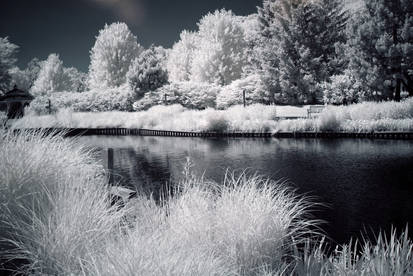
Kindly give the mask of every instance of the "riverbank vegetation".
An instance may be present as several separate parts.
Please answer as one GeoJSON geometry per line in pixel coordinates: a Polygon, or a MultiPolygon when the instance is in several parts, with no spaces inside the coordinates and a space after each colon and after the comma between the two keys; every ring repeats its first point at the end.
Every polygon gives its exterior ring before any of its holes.
{"type": "Polygon", "coordinates": [[[163,130],[186,131],[236,132],[268,132],[291,131],[312,131],[321,132],[325,131],[348,132],[397,131],[413,131],[413,97],[400,102],[367,102],[345,106],[327,106],[320,115],[314,118],[307,118],[307,107],[281,106],[264,105],[256,104],[245,107],[239,105],[223,110],[208,109],[202,110],[189,110],[180,105],[160,106],[155,106],[146,111],[136,112],[73,112],[69,109],[63,109],[52,115],[28,115],[14,123],[13,128],[48,128],[52,127],[61,128],[136,128],[163,130]]]}
{"type": "Polygon", "coordinates": [[[96,164],[91,152],[82,147],[74,140],[63,139],[60,135],[46,135],[41,132],[22,132],[18,134],[2,131],[0,143],[0,182],[1,196],[0,243],[1,255],[8,260],[24,260],[24,266],[16,268],[25,274],[81,275],[289,275],[293,273],[300,275],[408,275],[413,273],[413,245],[406,232],[400,236],[392,232],[389,240],[381,234],[376,241],[363,243],[361,249],[353,243],[339,247],[329,255],[326,250],[325,237],[317,230],[320,222],[310,218],[311,209],[318,208],[307,198],[299,197],[283,183],[273,181],[257,176],[227,174],[224,183],[213,183],[193,175],[187,165],[182,180],[159,199],[154,199],[144,195],[139,195],[122,206],[111,204],[107,178],[102,168],[96,164]]]}

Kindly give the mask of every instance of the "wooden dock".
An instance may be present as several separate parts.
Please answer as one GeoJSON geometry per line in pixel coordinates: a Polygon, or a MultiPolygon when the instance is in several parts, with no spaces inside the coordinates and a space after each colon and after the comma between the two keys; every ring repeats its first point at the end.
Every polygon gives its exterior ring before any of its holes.
{"type": "MultiPolygon", "coordinates": [[[[66,137],[100,135],[113,136],[156,136],[179,137],[202,137],[206,138],[210,137],[214,137],[218,138],[223,137],[263,138],[357,138],[380,139],[394,139],[413,140],[413,132],[394,132],[390,131],[382,132],[355,133],[341,132],[279,132],[273,133],[267,132],[263,133],[247,132],[195,132],[173,131],[142,129],[116,128],[48,128],[44,129],[26,129],[24,130],[42,131],[46,133],[63,133],[66,137]]],[[[21,131],[17,129],[14,131],[21,131]]]]}

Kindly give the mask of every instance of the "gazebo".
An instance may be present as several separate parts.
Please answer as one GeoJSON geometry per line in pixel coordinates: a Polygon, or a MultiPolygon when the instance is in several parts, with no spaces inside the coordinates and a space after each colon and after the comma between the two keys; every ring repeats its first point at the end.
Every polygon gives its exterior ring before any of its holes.
{"type": "Polygon", "coordinates": [[[5,93],[4,95],[0,96],[0,111],[6,111],[8,119],[21,118],[24,114],[24,107],[28,106],[34,98],[31,94],[25,91],[18,89],[16,84],[12,90],[5,93]]]}

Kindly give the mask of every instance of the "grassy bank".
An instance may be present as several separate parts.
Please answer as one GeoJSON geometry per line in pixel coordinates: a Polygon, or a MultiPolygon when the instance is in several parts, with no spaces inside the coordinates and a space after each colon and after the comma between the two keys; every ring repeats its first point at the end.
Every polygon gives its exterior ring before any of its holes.
{"type": "Polygon", "coordinates": [[[252,105],[245,108],[241,106],[233,106],[226,110],[215,110],[211,109],[201,110],[188,110],[179,105],[163,106],[157,106],[143,112],[111,112],[89,113],[75,113],[68,110],[61,110],[55,114],[42,116],[28,115],[14,123],[14,127],[21,128],[33,127],[46,128],[50,127],[109,128],[142,128],[160,130],[191,131],[248,132],[310,131],[333,131],[356,132],[389,131],[413,131],[413,99],[408,99],[403,102],[364,103],[345,106],[328,106],[318,118],[312,119],[305,118],[307,114],[306,107],[252,105]],[[301,117],[298,119],[284,119],[301,117]]]}
{"type": "Polygon", "coordinates": [[[306,199],[298,198],[292,191],[283,185],[258,176],[228,174],[223,184],[212,183],[192,175],[188,166],[180,183],[160,200],[160,204],[144,196],[140,196],[128,202],[124,208],[110,205],[107,180],[101,167],[96,164],[91,155],[76,142],[57,136],[45,136],[41,133],[26,132],[19,135],[3,132],[0,141],[0,212],[0,239],[4,256],[27,259],[28,265],[21,268],[25,274],[74,275],[289,275],[293,273],[300,275],[403,275],[413,273],[412,243],[405,234],[398,238],[393,232],[389,241],[381,238],[373,244],[367,242],[360,253],[350,245],[339,248],[331,255],[325,253],[322,242],[323,236],[315,232],[318,221],[308,219],[309,210],[315,206],[306,199]]]}

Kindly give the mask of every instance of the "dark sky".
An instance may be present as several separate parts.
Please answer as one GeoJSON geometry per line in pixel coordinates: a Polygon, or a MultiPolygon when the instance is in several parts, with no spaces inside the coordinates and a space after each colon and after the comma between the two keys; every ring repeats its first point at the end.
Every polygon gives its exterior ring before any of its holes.
{"type": "Polygon", "coordinates": [[[1,0],[0,8],[0,37],[8,36],[10,41],[20,46],[18,57],[18,64],[22,69],[34,56],[44,60],[51,53],[58,53],[66,66],[74,66],[81,70],[86,72],[89,64],[89,51],[92,47],[99,30],[103,28],[104,24],[120,21],[126,22],[131,30],[137,37],[140,44],[147,47],[151,44],[161,45],[169,48],[178,40],[180,32],[185,29],[190,30],[196,30],[196,24],[202,16],[217,9],[225,8],[231,10],[238,15],[246,15],[256,12],[256,6],[260,6],[263,0],[141,0],[1,0]]]}

